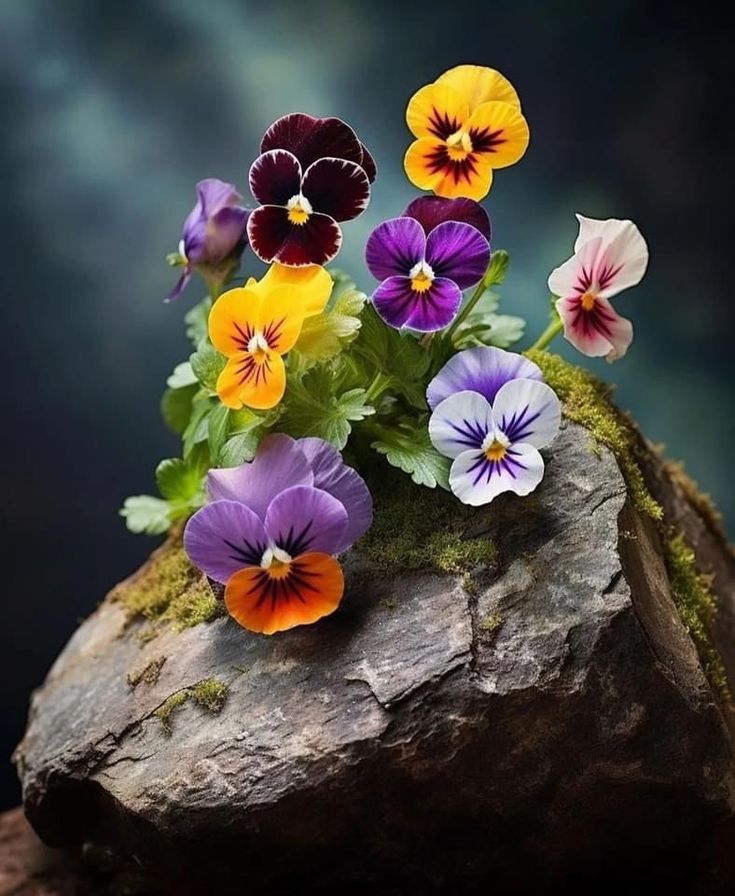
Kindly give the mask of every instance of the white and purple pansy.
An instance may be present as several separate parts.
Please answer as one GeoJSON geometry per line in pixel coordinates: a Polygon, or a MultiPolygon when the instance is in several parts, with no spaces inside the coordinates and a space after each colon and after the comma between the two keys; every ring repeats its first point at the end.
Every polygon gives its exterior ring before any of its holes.
{"type": "Polygon", "coordinates": [[[639,283],[645,274],[649,257],[648,247],[637,226],[629,220],[595,220],[578,214],[579,234],[574,246],[574,255],[551,273],[548,282],[551,292],[558,297],[556,308],[563,323],[565,338],[584,354],[591,357],[605,356],[610,363],[624,356],[632,341],[633,329],[631,322],[617,313],[609,299],[626,289],[639,283]]]}
{"type": "Polygon", "coordinates": [[[486,215],[479,205],[471,200],[449,200],[438,198],[423,198],[412,203],[403,216],[383,222],[370,235],[366,248],[366,262],[373,276],[381,281],[372,298],[375,309],[383,320],[394,328],[406,327],[421,332],[434,332],[451,324],[460,307],[464,290],[476,285],[484,275],[490,259],[490,225],[486,215]]]}
{"type": "Polygon", "coordinates": [[[540,369],[522,356],[493,347],[476,347],[455,355],[428,385],[427,398],[432,414],[429,423],[429,433],[436,450],[453,460],[449,480],[451,491],[465,504],[476,506],[487,504],[504,491],[512,491],[519,495],[527,495],[535,489],[543,477],[544,461],[539,451],[553,440],[559,429],[561,414],[560,402],[553,390],[543,382],[540,369]]]}
{"type": "Polygon", "coordinates": [[[248,223],[248,234],[254,253],[265,263],[277,262],[291,267],[328,263],[338,254],[343,239],[339,223],[356,218],[368,205],[370,194],[370,184],[375,175],[375,166],[371,156],[350,127],[337,118],[316,119],[300,113],[281,118],[268,129],[261,145],[261,154],[252,165],[250,172],[250,189],[260,205],[252,214],[248,223]]]}

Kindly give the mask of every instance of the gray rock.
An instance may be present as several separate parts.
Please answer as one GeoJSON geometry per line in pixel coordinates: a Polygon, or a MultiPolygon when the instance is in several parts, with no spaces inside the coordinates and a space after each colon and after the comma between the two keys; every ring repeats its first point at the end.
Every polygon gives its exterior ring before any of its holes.
{"type": "MultiPolygon", "coordinates": [[[[554,444],[543,483],[529,499],[506,496],[473,518],[467,537],[493,537],[501,552],[498,569],[479,571],[469,595],[459,577],[423,572],[387,577],[355,552],[347,559],[348,595],[340,611],[323,623],[270,638],[247,634],[226,617],[177,633],[169,631],[141,647],[118,605],[106,602],[78,629],[34,697],[28,729],[16,755],[28,818],[47,843],[73,848],[92,841],[150,868],[160,890],[199,893],[314,891],[342,883],[369,892],[485,892],[491,883],[502,892],[546,891],[591,879],[672,882],[708,893],[729,892],[735,875],[725,864],[735,807],[733,743],[721,700],[713,693],[672,601],[657,528],[633,509],[615,459],[607,450],[592,453],[587,432],[569,423],[554,444]],[[178,709],[168,731],[156,713],[171,695],[211,677],[228,683],[227,702],[217,715],[189,700],[178,709]],[[165,655],[157,680],[131,687],[127,676],[165,655]]],[[[658,491],[673,507],[689,505],[650,459],[658,491]]],[[[735,574],[716,583],[722,602],[732,607],[735,574]]],[[[718,559],[727,551],[711,532],[709,552],[718,559]]],[[[732,642],[721,631],[719,644],[732,660],[732,642]]]]}

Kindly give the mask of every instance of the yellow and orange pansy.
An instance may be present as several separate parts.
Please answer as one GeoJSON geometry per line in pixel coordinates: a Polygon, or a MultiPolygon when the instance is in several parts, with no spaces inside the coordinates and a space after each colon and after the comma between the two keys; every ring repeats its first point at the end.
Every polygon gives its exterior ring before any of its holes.
{"type": "Polygon", "coordinates": [[[309,318],[322,312],[326,306],[333,288],[333,281],[328,271],[320,265],[310,265],[299,267],[288,267],[274,262],[259,282],[251,277],[244,286],[263,296],[270,290],[278,286],[289,286],[298,290],[304,310],[304,317],[309,318]]]}
{"type": "Polygon", "coordinates": [[[524,155],[529,141],[529,129],[521,110],[517,93],[509,81],[493,69],[472,65],[461,65],[447,71],[433,83],[420,89],[409,101],[406,114],[407,125],[416,138],[407,151],[404,164],[408,178],[418,187],[447,198],[464,197],[480,200],[488,193],[492,184],[493,170],[514,164],[524,155]]]}

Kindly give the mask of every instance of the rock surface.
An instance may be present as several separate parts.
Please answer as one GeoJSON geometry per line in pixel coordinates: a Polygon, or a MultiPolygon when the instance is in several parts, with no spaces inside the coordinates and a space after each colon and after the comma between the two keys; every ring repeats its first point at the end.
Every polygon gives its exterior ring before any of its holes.
{"type": "MultiPolygon", "coordinates": [[[[605,449],[592,453],[587,431],[567,423],[555,445],[542,486],[522,502],[508,495],[474,517],[467,537],[492,537],[500,550],[497,568],[477,572],[469,592],[461,578],[427,571],[388,577],[355,552],[347,559],[348,595],[339,613],[317,625],[272,638],[250,635],[225,617],[178,633],[170,629],[142,647],[120,606],[107,601],[75,633],[33,700],[29,728],[16,756],[29,820],[48,843],[73,848],[92,842],[148,869],[160,892],[199,893],[314,891],[342,883],[356,892],[469,892],[494,884],[502,892],[546,891],[593,879],[669,882],[705,893],[731,892],[735,875],[724,859],[732,850],[735,777],[730,709],[713,693],[672,600],[657,528],[633,508],[614,456],[605,449]],[[227,701],[216,715],[189,698],[164,725],[159,712],[171,696],[210,678],[228,684],[227,701]],[[128,678],[148,667],[156,671],[133,687],[128,678]]],[[[673,520],[698,535],[704,559],[714,570],[721,607],[719,646],[731,664],[735,575],[723,541],[652,455],[648,475],[673,520]]]]}

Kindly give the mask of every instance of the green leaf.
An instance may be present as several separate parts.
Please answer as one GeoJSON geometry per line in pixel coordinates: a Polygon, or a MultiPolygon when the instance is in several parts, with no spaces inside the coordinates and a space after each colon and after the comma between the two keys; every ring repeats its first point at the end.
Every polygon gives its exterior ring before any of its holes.
{"type": "Polygon", "coordinates": [[[411,423],[405,423],[397,428],[380,427],[380,439],[371,444],[374,449],[385,456],[390,464],[409,474],[416,484],[434,488],[438,485],[445,489],[449,489],[448,478],[451,461],[438,453],[431,443],[427,428],[411,423]]]}
{"type": "Polygon", "coordinates": [[[229,438],[222,447],[217,458],[220,467],[234,467],[253,459],[260,441],[261,433],[260,429],[254,429],[248,432],[239,433],[229,438]]]}
{"type": "Polygon", "coordinates": [[[173,372],[167,379],[167,386],[172,389],[180,389],[197,383],[197,378],[192,368],[191,363],[188,361],[178,364],[175,368],[173,372]]]}
{"type": "Polygon", "coordinates": [[[172,522],[171,515],[171,508],[168,502],[160,498],[147,495],[137,495],[126,499],[120,513],[125,519],[128,530],[137,534],[143,533],[153,535],[165,533],[170,527],[172,522]]]}
{"type": "Polygon", "coordinates": [[[503,348],[508,348],[518,342],[524,334],[526,323],[522,318],[507,315],[489,314],[482,323],[476,323],[472,321],[473,314],[468,319],[465,326],[461,327],[455,335],[454,343],[458,350],[480,345],[493,346],[503,348]]]}
{"type": "Polygon", "coordinates": [[[194,447],[208,439],[208,415],[219,403],[206,395],[193,400],[190,419],[182,435],[183,443],[183,454],[185,459],[193,451],[194,447]]]}
{"type": "Polygon", "coordinates": [[[304,321],[301,334],[295,346],[295,351],[312,361],[323,361],[334,357],[353,341],[357,335],[361,325],[360,314],[367,300],[367,296],[355,288],[350,281],[347,288],[335,288],[325,311],[304,321]]]}
{"type": "Polygon", "coordinates": [[[184,319],[186,326],[186,335],[191,341],[196,349],[204,338],[208,336],[208,319],[212,304],[210,298],[206,297],[187,312],[184,319]]]}
{"type": "Polygon", "coordinates": [[[228,408],[221,404],[215,406],[208,416],[208,438],[209,450],[212,460],[216,463],[221,449],[224,444],[228,434],[230,421],[229,416],[230,412],[228,408]]]}
{"type": "Polygon", "coordinates": [[[207,468],[206,464],[202,464],[202,454],[187,461],[180,458],[163,459],[157,466],[155,474],[157,484],[162,496],[172,504],[188,506],[195,504],[199,505],[203,502],[202,485],[207,468]]]}
{"type": "Polygon", "coordinates": [[[506,277],[510,262],[510,258],[509,254],[506,250],[498,249],[492,253],[491,260],[483,280],[486,288],[502,283],[506,277]]]}
{"type": "Polygon", "coordinates": [[[170,388],[165,391],[161,400],[161,411],[164,421],[172,430],[180,435],[184,433],[191,417],[193,399],[199,390],[199,386],[197,382],[193,385],[174,389],[170,388]]]}
{"type": "Polygon", "coordinates": [[[190,360],[193,372],[200,383],[212,392],[216,392],[216,386],[219,375],[225,367],[227,359],[217,351],[208,340],[203,339],[199,344],[196,352],[191,355],[190,360]]]}

